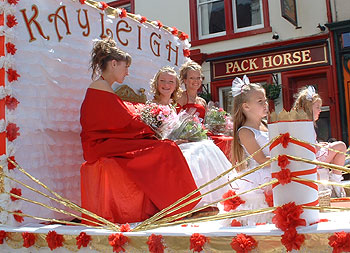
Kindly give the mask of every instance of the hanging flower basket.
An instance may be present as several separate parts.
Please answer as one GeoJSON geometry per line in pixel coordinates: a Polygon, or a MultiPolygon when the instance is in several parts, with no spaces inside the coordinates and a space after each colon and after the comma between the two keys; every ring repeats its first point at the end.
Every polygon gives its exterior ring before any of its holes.
{"type": "Polygon", "coordinates": [[[265,89],[266,93],[266,97],[270,100],[274,100],[278,98],[280,94],[281,90],[281,85],[277,84],[264,84],[263,87],[265,89]]]}

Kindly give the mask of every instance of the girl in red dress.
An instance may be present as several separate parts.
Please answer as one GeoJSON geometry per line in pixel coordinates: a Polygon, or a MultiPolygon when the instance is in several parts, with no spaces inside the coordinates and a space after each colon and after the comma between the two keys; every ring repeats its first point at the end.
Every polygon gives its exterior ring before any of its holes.
{"type": "MultiPolygon", "coordinates": [[[[138,222],[146,219],[183,197],[197,188],[185,159],[177,145],[173,141],[156,139],[153,130],[141,121],[127,109],[122,100],[116,95],[111,87],[114,82],[122,83],[128,74],[128,69],[131,63],[131,56],[117,48],[112,38],[95,42],[91,55],[92,78],[98,78],[90,84],[81,107],[81,116],[80,120],[82,129],[81,138],[85,162],[81,168],[81,185],[82,207],[87,209],[115,223],[138,222]]],[[[182,208],[175,213],[191,210],[197,204],[199,200],[182,208]]]]}

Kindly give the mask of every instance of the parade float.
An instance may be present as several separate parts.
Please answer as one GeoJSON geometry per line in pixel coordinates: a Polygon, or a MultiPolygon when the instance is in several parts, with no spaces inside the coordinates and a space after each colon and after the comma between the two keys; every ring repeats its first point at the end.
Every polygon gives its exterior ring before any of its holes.
{"type": "MultiPolygon", "coordinates": [[[[0,153],[1,176],[0,181],[0,251],[5,252],[46,252],[50,249],[59,252],[79,251],[104,252],[187,252],[191,251],[226,252],[247,252],[251,251],[264,252],[300,250],[307,252],[313,251],[350,250],[350,221],[346,208],[318,207],[316,165],[347,171],[344,167],[316,163],[312,122],[301,112],[273,114],[269,123],[271,159],[266,165],[271,164],[273,179],[269,184],[273,186],[274,206],[266,209],[234,212],[202,217],[190,216],[198,210],[174,216],[168,216],[177,203],[146,221],[138,224],[113,224],[80,207],[80,167],[83,161],[80,139],[79,109],[91,76],[88,67],[93,40],[110,36],[114,38],[120,48],[130,54],[134,60],[124,84],[132,89],[122,90],[119,94],[122,98],[139,97],[144,100],[148,96],[149,81],[160,67],[167,65],[177,68],[188,59],[190,46],[187,35],[173,27],[164,26],[161,21],[152,21],[143,16],[127,13],[122,9],[111,8],[105,2],[62,0],[5,0],[0,2],[0,153]],[[258,224],[254,226],[223,226],[220,220],[252,215],[263,212],[274,212],[273,224],[258,224]],[[80,223],[81,213],[88,214],[97,221],[96,226],[87,226],[80,223]],[[335,215],[324,210],[341,211],[335,215]]],[[[239,196],[233,195],[216,203],[233,200],[239,196]]]]}

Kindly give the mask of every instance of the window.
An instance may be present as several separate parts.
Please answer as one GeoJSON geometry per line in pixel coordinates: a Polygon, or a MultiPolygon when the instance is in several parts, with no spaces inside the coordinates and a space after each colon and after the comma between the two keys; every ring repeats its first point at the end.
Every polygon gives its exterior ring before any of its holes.
{"type": "Polygon", "coordinates": [[[198,13],[199,33],[201,38],[206,38],[219,35],[223,35],[226,34],[225,19],[224,0],[198,0],[198,13]]]}
{"type": "Polygon", "coordinates": [[[262,4],[262,0],[233,0],[233,4],[234,8],[233,7],[234,25],[235,31],[244,31],[256,29],[264,27],[263,26],[263,19],[262,4]]]}
{"type": "Polygon", "coordinates": [[[119,0],[115,1],[112,1],[108,2],[108,5],[115,8],[124,8],[127,12],[132,13],[134,13],[134,0],[119,0]]]}
{"type": "Polygon", "coordinates": [[[190,2],[191,39],[191,44],[194,46],[215,42],[262,33],[270,32],[273,30],[270,26],[268,11],[268,0],[189,0],[190,2]]]}
{"type": "Polygon", "coordinates": [[[341,36],[342,46],[343,48],[350,47],[350,34],[349,32],[347,33],[343,33],[341,36]]]}

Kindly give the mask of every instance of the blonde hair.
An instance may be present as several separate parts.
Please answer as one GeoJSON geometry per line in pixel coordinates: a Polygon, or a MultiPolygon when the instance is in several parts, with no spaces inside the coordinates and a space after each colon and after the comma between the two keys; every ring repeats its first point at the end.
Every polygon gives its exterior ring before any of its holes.
{"type": "Polygon", "coordinates": [[[203,79],[202,68],[199,64],[191,60],[189,61],[188,61],[181,66],[180,69],[179,75],[181,83],[184,83],[184,80],[187,79],[187,75],[189,70],[198,71],[199,71],[202,79],[203,79]]]}
{"type": "MultiPolygon", "coordinates": [[[[238,133],[238,129],[244,125],[247,119],[243,111],[242,105],[249,101],[249,96],[252,91],[263,91],[264,93],[264,88],[260,84],[254,83],[246,84],[242,87],[242,90],[240,94],[234,97],[233,104],[232,112],[233,126],[233,131],[232,154],[232,158],[233,165],[242,161],[244,156],[243,148],[240,143],[238,133]]],[[[244,166],[241,166],[236,169],[241,171],[244,166]]]]}
{"type": "Polygon", "coordinates": [[[160,93],[158,89],[158,80],[161,73],[168,73],[175,76],[176,78],[176,87],[174,91],[171,95],[171,99],[176,102],[181,95],[182,91],[180,87],[180,81],[176,71],[171,67],[170,66],[166,66],[159,69],[159,70],[154,76],[150,83],[151,89],[151,91],[154,95],[154,100],[158,101],[157,100],[159,99],[160,93]]]}
{"type": "Polygon", "coordinates": [[[301,88],[295,96],[296,99],[294,103],[293,108],[295,110],[299,110],[301,109],[305,111],[309,118],[313,120],[313,108],[312,110],[313,105],[316,101],[320,101],[322,104],[322,100],[319,94],[318,93],[314,93],[310,99],[310,95],[308,93],[308,86],[305,86],[301,88]]]}
{"type": "Polygon", "coordinates": [[[91,78],[93,79],[97,76],[101,75],[101,74],[107,67],[107,63],[112,60],[121,61],[126,62],[127,66],[131,66],[131,56],[127,53],[118,48],[116,42],[112,38],[108,37],[108,38],[96,41],[91,52],[90,68],[92,69],[92,74],[91,78]]]}

